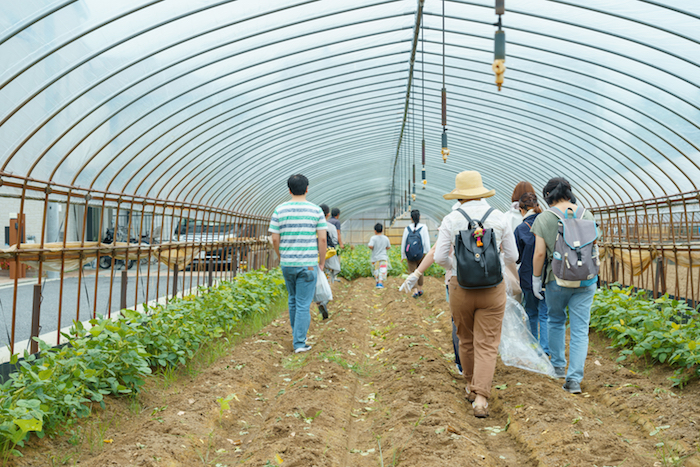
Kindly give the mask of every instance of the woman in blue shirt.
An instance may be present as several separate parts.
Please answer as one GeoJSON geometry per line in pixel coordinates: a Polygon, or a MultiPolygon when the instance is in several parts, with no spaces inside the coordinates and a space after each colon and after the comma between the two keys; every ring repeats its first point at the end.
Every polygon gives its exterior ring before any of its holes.
{"type": "Polygon", "coordinates": [[[531,231],[531,227],[542,210],[534,193],[525,193],[520,197],[519,204],[520,211],[523,216],[523,222],[517,226],[514,232],[515,239],[519,254],[518,264],[520,265],[518,273],[523,294],[523,303],[529,319],[531,333],[539,342],[544,352],[549,356],[547,321],[548,323],[548,310],[545,300],[539,300],[533,293],[532,285],[533,267],[533,257],[535,246],[535,236],[531,231]]]}

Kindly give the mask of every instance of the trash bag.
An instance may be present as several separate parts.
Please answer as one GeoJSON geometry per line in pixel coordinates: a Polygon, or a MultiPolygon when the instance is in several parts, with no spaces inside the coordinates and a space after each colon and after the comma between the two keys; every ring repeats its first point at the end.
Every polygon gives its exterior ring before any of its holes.
{"type": "Polygon", "coordinates": [[[317,266],[317,277],[315,293],[313,301],[317,303],[325,304],[333,299],[332,295],[332,291],[326,276],[317,266]]]}
{"type": "Polygon", "coordinates": [[[554,369],[549,359],[529,330],[528,317],[522,305],[508,295],[502,326],[501,339],[499,346],[499,353],[504,364],[526,370],[555,377],[554,369]]]}

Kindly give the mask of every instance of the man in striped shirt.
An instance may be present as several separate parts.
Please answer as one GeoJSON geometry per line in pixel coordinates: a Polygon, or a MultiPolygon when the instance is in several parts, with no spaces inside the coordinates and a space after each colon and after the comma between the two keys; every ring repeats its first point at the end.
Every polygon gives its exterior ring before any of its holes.
{"type": "Polygon", "coordinates": [[[327,245],[326,232],[327,226],[325,217],[320,207],[305,200],[308,189],[308,179],[299,173],[288,178],[288,185],[292,200],[276,207],[272,216],[269,229],[272,239],[273,246],[280,259],[280,264],[288,292],[289,313],[293,336],[293,344],[295,353],[307,352],[312,347],[306,344],[306,337],[310,322],[310,306],[314,296],[318,271],[323,271],[327,245]]]}

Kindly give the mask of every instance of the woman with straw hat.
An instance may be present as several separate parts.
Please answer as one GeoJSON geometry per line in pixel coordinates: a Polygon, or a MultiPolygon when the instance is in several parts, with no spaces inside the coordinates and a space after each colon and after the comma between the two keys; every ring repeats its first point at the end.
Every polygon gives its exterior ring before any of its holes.
{"type": "MultiPolygon", "coordinates": [[[[468,220],[458,209],[444,217],[440,227],[434,255],[435,262],[452,272],[449,287],[450,306],[459,339],[459,353],[466,383],[467,398],[472,404],[475,416],[481,418],[488,417],[488,405],[501,335],[501,327],[506,304],[506,284],[502,281],[494,287],[475,289],[466,289],[460,286],[457,277],[457,259],[453,256],[450,260],[450,253],[454,247],[454,240],[458,232],[469,229],[468,220]]],[[[475,171],[457,173],[454,190],[443,196],[449,200],[458,200],[461,204],[461,209],[473,219],[481,219],[492,208],[484,199],[494,195],[495,191],[484,188],[480,173],[475,171]]],[[[502,258],[506,265],[513,263],[518,259],[518,253],[510,223],[504,214],[494,209],[483,222],[484,229],[493,229],[498,247],[502,253],[502,258]]]]}

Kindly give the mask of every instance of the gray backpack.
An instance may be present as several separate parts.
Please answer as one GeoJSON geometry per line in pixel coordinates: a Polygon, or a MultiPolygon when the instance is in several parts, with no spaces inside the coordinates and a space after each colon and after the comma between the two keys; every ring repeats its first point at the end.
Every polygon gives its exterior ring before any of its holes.
{"type": "Polygon", "coordinates": [[[600,266],[597,247],[595,243],[598,233],[595,221],[582,219],[586,209],[578,208],[575,213],[571,208],[564,213],[556,208],[548,209],[559,218],[558,230],[552,258],[552,268],[557,284],[562,287],[573,288],[581,287],[583,282],[592,280],[597,276],[600,266]]]}

